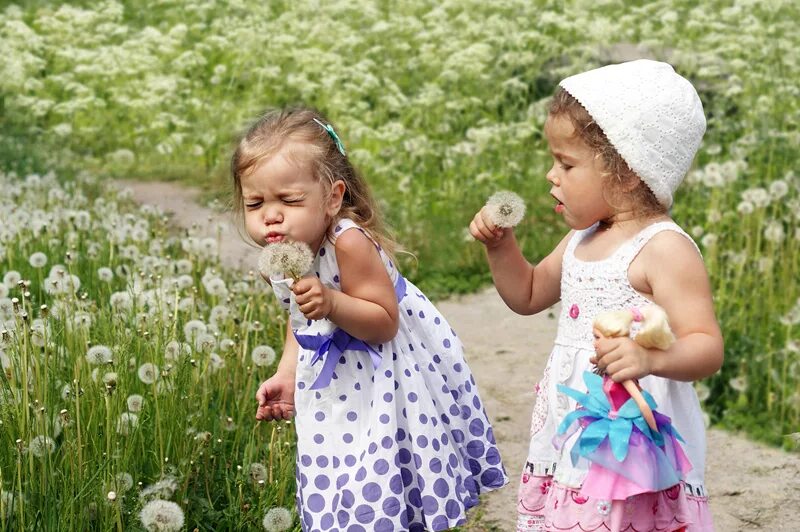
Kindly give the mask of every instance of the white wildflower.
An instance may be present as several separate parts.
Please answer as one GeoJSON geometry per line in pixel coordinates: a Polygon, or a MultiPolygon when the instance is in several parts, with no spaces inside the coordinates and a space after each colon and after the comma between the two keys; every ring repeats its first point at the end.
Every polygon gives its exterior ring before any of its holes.
{"type": "Polygon", "coordinates": [[[22,279],[21,275],[18,271],[12,270],[6,273],[3,278],[3,283],[7,288],[12,289],[16,288],[18,283],[22,279]]]}
{"type": "Polygon", "coordinates": [[[43,267],[47,264],[47,257],[44,253],[40,252],[34,252],[29,258],[29,262],[32,267],[39,269],[43,267]]]}
{"type": "Polygon", "coordinates": [[[267,511],[263,519],[262,524],[266,532],[282,532],[290,529],[293,523],[293,519],[291,511],[282,507],[274,507],[267,511]]]}
{"type": "Polygon", "coordinates": [[[259,345],[254,348],[251,354],[252,361],[256,366],[263,367],[270,366],[275,362],[276,356],[274,349],[267,345],[259,345]]]}
{"type": "Polygon", "coordinates": [[[518,225],[524,217],[526,208],[524,202],[520,196],[515,193],[508,191],[500,191],[492,195],[488,200],[486,204],[487,212],[489,218],[497,227],[504,228],[509,228],[518,225]]]}
{"type": "Polygon", "coordinates": [[[780,243],[784,240],[785,236],[783,224],[778,221],[773,220],[769,222],[764,230],[764,238],[769,241],[776,243],[780,243]]]}
{"type": "Polygon", "coordinates": [[[228,338],[225,338],[220,341],[219,347],[220,345],[220,350],[225,351],[229,351],[233,349],[235,345],[235,343],[232,339],[228,338]]]}
{"type": "Polygon", "coordinates": [[[112,361],[112,352],[109,347],[102,345],[97,345],[89,348],[86,355],[87,362],[92,365],[98,365],[107,364],[112,361]]]}
{"type": "Polygon", "coordinates": [[[704,235],[701,240],[701,244],[704,248],[708,248],[713,246],[717,243],[718,239],[717,235],[713,233],[709,233],[704,235]]]}
{"type": "Polygon", "coordinates": [[[140,493],[140,500],[146,500],[155,498],[170,499],[178,488],[178,480],[171,476],[166,476],[152,485],[145,487],[140,493]]]}
{"type": "Polygon", "coordinates": [[[196,351],[206,353],[204,352],[209,352],[215,348],[217,344],[216,337],[212,334],[204,333],[197,336],[194,343],[196,351]]]}
{"type": "Polygon", "coordinates": [[[313,262],[314,257],[310,249],[306,244],[299,242],[280,242],[266,245],[259,256],[258,267],[260,272],[267,277],[282,275],[289,277],[296,281],[309,270],[313,262]]]}
{"type": "Polygon", "coordinates": [[[785,181],[781,180],[776,180],[770,184],[769,191],[773,199],[780,199],[784,197],[789,191],[789,186],[785,181]]]}
{"type": "Polygon", "coordinates": [[[126,401],[127,407],[129,411],[135,413],[139,413],[142,409],[144,401],[143,395],[136,394],[132,394],[127,397],[126,401]]]}
{"type": "Polygon", "coordinates": [[[207,328],[206,324],[202,321],[198,320],[191,320],[184,325],[184,331],[185,337],[187,341],[192,342],[198,337],[203,334],[207,333],[207,328]]]}
{"type": "Polygon", "coordinates": [[[97,271],[97,273],[99,280],[105,282],[109,282],[113,280],[114,274],[112,268],[104,267],[100,267],[97,271]]]}
{"type": "Polygon", "coordinates": [[[139,515],[143,526],[149,531],[154,532],[176,532],[182,530],[184,523],[184,514],[182,509],[175,503],[167,500],[155,499],[146,504],[142,509],[139,515]]]}
{"type": "Polygon", "coordinates": [[[213,373],[225,367],[225,360],[216,353],[211,353],[209,357],[209,365],[213,373]]]}
{"type": "Polygon", "coordinates": [[[267,469],[263,464],[256,462],[250,464],[249,469],[249,474],[251,479],[255,482],[262,481],[266,481],[268,477],[268,473],[267,469]]]}
{"type": "Polygon", "coordinates": [[[748,385],[747,380],[745,376],[738,376],[729,380],[729,384],[736,392],[742,393],[746,392],[748,385]]]}
{"type": "Polygon", "coordinates": [[[32,439],[29,446],[29,451],[36,457],[40,458],[51,453],[55,450],[55,441],[48,436],[40,435],[32,439]]]}
{"type": "Polygon", "coordinates": [[[155,365],[151,363],[143,363],[138,369],[138,376],[141,381],[145,384],[152,384],[158,380],[159,376],[159,368],[155,365]]]}

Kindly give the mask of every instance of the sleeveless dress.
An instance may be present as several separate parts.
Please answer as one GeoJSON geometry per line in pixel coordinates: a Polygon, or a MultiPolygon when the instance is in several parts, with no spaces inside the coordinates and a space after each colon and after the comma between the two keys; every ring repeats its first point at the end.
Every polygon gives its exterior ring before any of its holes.
{"type": "MultiPolygon", "coordinates": [[[[561,306],[557,336],[542,379],[537,386],[528,457],[521,479],[518,497],[518,531],[541,530],[612,530],[610,501],[582,495],[580,490],[591,463],[583,458],[574,465],[570,454],[579,434],[575,433],[556,449],[553,440],[561,421],[577,407],[575,400],[558,391],[559,386],[585,391],[584,372],[594,369],[589,360],[594,354],[592,326],[595,316],[602,311],[644,307],[651,302],[632,287],[628,278],[629,265],[652,237],[662,231],[674,231],[692,240],[676,223],[665,221],[649,225],[604,260],[588,262],[575,257],[575,248],[586,237],[596,231],[597,225],[575,232],[563,254],[561,282],[561,306]]],[[[671,488],[654,493],[644,493],[631,497],[624,502],[622,530],[651,531],[712,531],[713,527],[704,484],[705,454],[705,428],[701,408],[692,384],[649,375],[639,380],[641,387],[652,395],[658,405],[658,411],[672,419],[673,426],[684,438],[683,449],[692,467],[682,482],[671,488]]]]}
{"type": "MultiPolygon", "coordinates": [[[[290,314],[291,326],[301,346],[298,355],[295,396],[297,443],[297,504],[303,531],[402,531],[445,530],[466,523],[465,511],[478,503],[478,495],[502,487],[508,482],[496,443],[473,377],[465,361],[461,342],[437,309],[411,282],[404,280],[386,254],[377,246],[399,299],[399,330],[394,340],[381,344],[367,344],[348,335],[328,320],[307,320],[297,307],[286,280],[272,279],[273,291],[290,314]]],[[[341,291],[334,241],[346,230],[362,230],[351,219],[340,218],[314,260],[313,270],[325,285],[341,291]]]]}

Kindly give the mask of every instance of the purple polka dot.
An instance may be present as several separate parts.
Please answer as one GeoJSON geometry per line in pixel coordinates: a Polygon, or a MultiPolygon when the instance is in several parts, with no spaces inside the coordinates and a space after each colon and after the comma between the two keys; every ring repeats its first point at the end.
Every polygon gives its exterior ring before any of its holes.
{"type": "Polygon", "coordinates": [[[457,405],[454,404],[450,406],[449,410],[450,414],[454,416],[455,417],[459,416],[461,412],[457,405]]]}
{"type": "Polygon", "coordinates": [[[290,303],[290,299],[288,298],[282,299],[283,303],[288,304],[290,303]]]}
{"type": "Polygon", "coordinates": [[[459,429],[454,429],[451,434],[453,439],[456,443],[462,443],[464,440],[464,433],[459,429]]]}
{"type": "Polygon", "coordinates": [[[481,407],[480,399],[476,396],[474,397],[473,398],[473,405],[475,409],[479,410],[481,407]]]}
{"type": "Polygon", "coordinates": [[[389,519],[384,517],[379,519],[375,522],[374,529],[375,532],[394,532],[395,528],[393,522],[389,519]]]}
{"type": "Polygon", "coordinates": [[[401,507],[400,502],[397,498],[393,497],[389,497],[383,500],[382,508],[385,514],[391,516],[397,515],[400,511],[401,507]]]}
{"type": "Polygon", "coordinates": [[[381,441],[381,446],[385,449],[390,449],[394,444],[394,440],[391,438],[387,436],[385,436],[381,441]]]}
{"type": "Polygon", "coordinates": [[[399,494],[403,491],[403,483],[401,475],[397,474],[390,479],[389,484],[389,488],[392,493],[399,494]]]}
{"type": "Polygon", "coordinates": [[[428,440],[426,436],[422,435],[421,435],[417,437],[417,445],[422,448],[426,448],[428,444],[428,440]]]}
{"type": "Polygon", "coordinates": [[[349,512],[343,511],[345,510],[340,510],[337,514],[337,518],[339,526],[342,528],[346,527],[349,521],[349,516],[350,518],[349,512]]]}
{"type": "Polygon", "coordinates": [[[401,468],[401,477],[404,487],[409,487],[413,480],[413,475],[410,469],[406,468],[401,468]]]}
{"type": "Polygon", "coordinates": [[[434,473],[440,473],[442,469],[442,463],[440,459],[438,458],[434,458],[432,459],[431,459],[429,467],[434,473]]]}
{"type": "Polygon", "coordinates": [[[425,532],[425,526],[419,523],[412,523],[409,528],[409,532],[425,532]]]}
{"type": "Polygon", "coordinates": [[[303,513],[303,520],[307,528],[311,528],[313,524],[313,518],[312,516],[309,512],[305,511],[303,513]]]}
{"type": "Polygon", "coordinates": [[[481,482],[484,486],[491,487],[499,487],[503,485],[503,474],[499,469],[495,468],[488,468],[481,476],[481,482]]]}
{"type": "Polygon", "coordinates": [[[393,394],[389,392],[388,392],[383,395],[383,397],[384,401],[388,403],[392,401],[393,397],[393,394]]]}
{"type": "Polygon", "coordinates": [[[341,501],[342,506],[346,508],[351,508],[355,502],[355,498],[353,493],[349,490],[345,489],[346,490],[342,490],[342,494],[341,501]]]}
{"type": "Polygon", "coordinates": [[[301,390],[305,389],[306,385],[304,382],[300,381],[297,385],[300,390],[301,390]]]}
{"type": "Polygon", "coordinates": [[[485,451],[484,444],[479,440],[472,440],[467,445],[467,453],[474,458],[478,458],[482,457],[485,451]]]}
{"type": "Polygon", "coordinates": [[[436,531],[441,530],[446,530],[450,529],[448,521],[446,517],[442,515],[439,515],[433,519],[432,524],[432,530],[436,531]]]}
{"type": "Polygon", "coordinates": [[[415,392],[411,392],[408,394],[408,398],[411,403],[416,402],[418,399],[418,397],[416,393],[415,392]]]}
{"type": "Polygon", "coordinates": [[[435,451],[439,451],[440,447],[440,444],[438,440],[434,438],[433,440],[432,438],[431,444],[433,448],[435,451]]]}
{"type": "Polygon", "coordinates": [[[318,475],[315,479],[314,483],[317,488],[321,490],[327,489],[330,485],[330,480],[327,476],[323,475],[318,475]]]}
{"type": "Polygon", "coordinates": [[[302,487],[303,487],[307,486],[308,482],[308,480],[305,474],[301,473],[300,476],[300,482],[302,487]]]}
{"type": "Polygon", "coordinates": [[[369,454],[374,454],[378,449],[378,445],[374,442],[373,442],[369,444],[368,450],[369,454]]]}
{"type": "Polygon", "coordinates": [[[367,474],[367,472],[366,468],[362,466],[356,473],[355,478],[355,480],[359,481],[359,482],[365,479],[367,474]]]}
{"type": "Polygon", "coordinates": [[[315,512],[319,512],[323,510],[325,503],[324,498],[320,495],[315,493],[311,495],[307,498],[306,503],[309,509],[315,512]]]}
{"type": "Polygon", "coordinates": [[[334,456],[333,459],[333,467],[338,469],[340,465],[340,458],[339,460],[338,456],[334,456]]]}
{"type": "Polygon", "coordinates": [[[338,275],[339,274],[335,275],[334,274],[333,280],[334,282],[339,283],[340,279],[338,275]]]}
{"type": "Polygon", "coordinates": [[[483,422],[477,418],[471,421],[469,427],[470,433],[476,436],[482,436],[485,430],[483,422]]]}
{"type": "Polygon", "coordinates": [[[419,317],[424,319],[425,317],[425,315],[423,311],[419,311],[418,315],[419,317]]]}
{"type": "Polygon", "coordinates": [[[302,455],[300,460],[302,465],[306,467],[310,466],[312,463],[312,458],[308,455],[302,455]]]}
{"type": "Polygon", "coordinates": [[[463,368],[461,363],[456,363],[455,365],[454,363],[453,369],[457,372],[461,372],[463,368]]]}
{"type": "Polygon", "coordinates": [[[436,498],[431,496],[425,496],[422,498],[423,508],[424,512],[429,515],[435,514],[438,510],[438,502],[436,498]]]}
{"type": "MultiPolygon", "coordinates": [[[[433,356],[433,360],[436,364],[440,364],[441,363],[441,359],[438,354],[433,356]]],[[[443,378],[445,377],[443,374],[443,378]]]]}
{"type": "Polygon", "coordinates": [[[389,463],[384,459],[380,459],[375,462],[374,466],[374,470],[376,474],[382,475],[386,474],[389,470],[389,463]]]}
{"type": "Polygon", "coordinates": [[[322,468],[327,467],[329,462],[328,458],[325,456],[318,456],[316,460],[317,465],[322,468]]]}
{"type": "MultiPolygon", "coordinates": [[[[422,459],[420,455],[416,453],[413,453],[413,457],[415,466],[418,470],[422,465],[422,459]]],[[[418,482],[422,483],[423,482],[422,477],[420,477],[418,482]]]]}
{"type": "Polygon", "coordinates": [[[349,411],[346,416],[349,421],[351,421],[351,422],[356,420],[358,416],[357,416],[356,412],[352,411],[349,411]]]}
{"type": "Polygon", "coordinates": [[[357,390],[361,390],[361,386],[359,382],[358,382],[354,385],[354,389],[357,390]]]}
{"type": "Polygon", "coordinates": [[[319,434],[316,434],[313,439],[314,439],[315,443],[320,444],[324,443],[324,439],[323,435],[319,434]]]}
{"type": "Polygon", "coordinates": [[[386,414],[382,414],[379,418],[380,422],[383,424],[388,424],[390,420],[390,417],[386,414]]]}
{"type": "Polygon", "coordinates": [[[472,417],[472,411],[469,406],[465,405],[462,405],[461,410],[461,415],[462,419],[467,420],[471,417],[472,417]]]}
{"type": "Polygon", "coordinates": [[[347,455],[344,460],[345,464],[349,467],[355,466],[356,460],[355,456],[351,455],[347,455]]]}
{"type": "Polygon", "coordinates": [[[349,475],[345,473],[345,474],[340,475],[337,479],[336,485],[337,489],[341,490],[341,488],[345,485],[346,485],[349,480],[349,475]]]}
{"type": "Polygon", "coordinates": [[[325,418],[325,416],[323,412],[319,411],[315,414],[315,419],[318,421],[323,421],[325,418]]]}
{"type": "Polygon", "coordinates": [[[334,524],[334,519],[333,514],[329,513],[327,513],[322,516],[320,523],[320,526],[324,529],[330,529],[334,524]]]}
{"type": "Polygon", "coordinates": [[[404,448],[402,448],[398,453],[398,458],[401,464],[408,464],[411,460],[411,453],[408,449],[404,448]]]}
{"type": "Polygon", "coordinates": [[[500,465],[501,459],[498,449],[495,447],[491,447],[486,451],[486,455],[485,459],[488,464],[493,465],[500,465]]]}
{"type": "Polygon", "coordinates": [[[358,506],[355,510],[355,516],[358,521],[365,524],[369,523],[373,521],[375,516],[375,512],[371,506],[364,504],[358,506]]]}
{"type": "Polygon", "coordinates": [[[366,532],[366,529],[359,525],[355,524],[350,526],[347,530],[347,532],[366,532]]]}
{"type": "Polygon", "coordinates": [[[413,314],[413,310],[411,309],[407,309],[407,314],[410,316],[414,315],[413,314]]]}
{"type": "Polygon", "coordinates": [[[427,424],[428,420],[428,418],[425,414],[421,414],[419,417],[420,422],[423,424],[427,424]]]}
{"type": "Polygon", "coordinates": [[[455,467],[458,465],[458,457],[453,453],[452,452],[449,456],[448,461],[450,465],[450,466],[455,467]]]}
{"type": "Polygon", "coordinates": [[[373,482],[369,482],[364,486],[362,490],[362,494],[365,500],[369,502],[374,502],[378,500],[382,496],[382,491],[380,487],[377,483],[373,482]]]}
{"type": "Polygon", "coordinates": [[[408,377],[412,376],[411,375],[411,373],[409,369],[405,369],[404,372],[404,374],[408,377]]]}
{"type": "Polygon", "coordinates": [[[399,428],[396,433],[395,438],[398,441],[403,441],[405,438],[406,434],[404,430],[399,428]]]}
{"type": "Polygon", "coordinates": [[[441,320],[438,316],[434,318],[434,323],[437,325],[441,323],[441,320]]]}
{"type": "Polygon", "coordinates": [[[420,492],[418,488],[413,488],[408,491],[408,502],[417,508],[422,508],[422,500],[420,492]]]}
{"type": "Polygon", "coordinates": [[[446,348],[450,348],[451,347],[451,343],[449,339],[445,339],[443,342],[443,346],[446,348]]]}
{"type": "Polygon", "coordinates": [[[461,512],[461,508],[459,504],[456,500],[451,499],[446,503],[445,507],[445,511],[447,515],[450,519],[454,519],[459,516],[461,512]]]}
{"type": "Polygon", "coordinates": [[[468,459],[467,464],[473,476],[477,476],[481,471],[481,467],[480,463],[476,460],[472,459],[468,459]]]}
{"type": "Polygon", "coordinates": [[[320,247],[319,254],[320,256],[324,256],[326,252],[325,248],[323,246],[321,249],[320,247]]]}

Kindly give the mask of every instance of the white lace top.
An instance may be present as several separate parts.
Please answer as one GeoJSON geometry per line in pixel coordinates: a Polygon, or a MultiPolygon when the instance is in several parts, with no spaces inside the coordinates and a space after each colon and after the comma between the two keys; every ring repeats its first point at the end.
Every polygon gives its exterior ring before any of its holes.
{"type": "MultiPolygon", "coordinates": [[[[672,222],[658,222],[647,227],[605,259],[598,261],[583,261],[575,257],[575,247],[587,236],[596,231],[597,225],[575,233],[565,249],[562,264],[561,291],[561,309],[556,340],[541,381],[537,386],[537,398],[533,413],[528,461],[532,473],[542,475],[555,474],[556,480],[565,485],[579,487],[588,469],[588,462],[582,460],[573,466],[569,453],[577,433],[558,451],[553,447],[552,439],[562,419],[576,407],[575,401],[556,391],[556,385],[560,384],[580,390],[586,390],[582,377],[584,371],[593,369],[588,359],[594,354],[593,346],[592,325],[595,316],[602,311],[645,306],[651,302],[632,287],[628,278],[628,269],[633,260],[652,237],[661,231],[672,230],[692,240],[679,226],[672,222]]],[[[658,411],[672,418],[672,422],[686,441],[684,448],[693,466],[686,480],[689,490],[704,496],[703,477],[705,461],[705,428],[699,403],[692,384],[648,375],[639,384],[653,395],[658,405],[658,411]]]]}

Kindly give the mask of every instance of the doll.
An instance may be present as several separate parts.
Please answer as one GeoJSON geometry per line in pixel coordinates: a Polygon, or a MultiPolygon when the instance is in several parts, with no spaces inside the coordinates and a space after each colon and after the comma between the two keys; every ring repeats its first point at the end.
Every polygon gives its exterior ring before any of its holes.
{"type": "MultiPolygon", "coordinates": [[[[614,501],[622,501],[637,494],[665,490],[679,483],[691,466],[679,442],[683,440],[671,423],[670,418],[656,411],[657,406],[652,396],[632,380],[617,384],[610,377],[586,371],[583,376],[588,391],[584,393],[560,385],[559,390],[577,401],[580,406],[566,417],[558,428],[555,444],[560,448],[574,432],[581,431],[570,452],[574,464],[582,457],[590,462],[589,470],[581,487],[581,495],[612,501],[612,513],[615,509],[614,501]],[[650,417],[652,424],[645,420],[650,417]]],[[[655,304],[640,310],[612,311],[599,314],[592,325],[595,337],[615,337],[629,335],[632,322],[640,323],[641,327],[633,340],[645,348],[667,349],[674,340],[665,312],[655,304]]]]}

